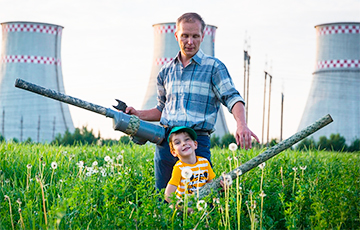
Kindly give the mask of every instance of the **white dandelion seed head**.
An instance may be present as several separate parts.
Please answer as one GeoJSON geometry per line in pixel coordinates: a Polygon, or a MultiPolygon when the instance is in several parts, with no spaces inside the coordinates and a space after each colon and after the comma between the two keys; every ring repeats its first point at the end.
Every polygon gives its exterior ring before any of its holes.
{"type": "Polygon", "coordinates": [[[293,167],[293,169],[292,167],[293,171],[297,172],[297,167],[293,167]]]}
{"type": "Polygon", "coordinates": [[[4,199],[7,200],[8,199],[9,200],[10,199],[8,195],[4,195],[4,199]]]}
{"type": "Polygon", "coordinates": [[[230,175],[226,174],[223,174],[224,183],[226,186],[230,186],[231,185],[233,181],[230,175]]]}
{"type": "Polygon", "coordinates": [[[80,161],[77,163],[76,164],[79,168],[83,168],[84,166],[84,161],[80,161]]]}
{"type": "Polygon", "coordinates": [[[133,202],[129,201],[129,204],[131,205],[135,204],[133,202]]]}
{"type": "Polygon", "coordinates": [[[220,204],[220,199],[218,198],[213,198],[213,203],[216,204],[220,204]]]}
{"type": "Polygon", "coordinates": [[[97,160],[96,162],[95,160],[92,164],[93,167],[97,166],[98,164],[97,160]]]}
{"type": "Polygon", "coordinates": [[[262,163],[259,165],[257,166],[261,169],[265,169],[264,168],[266,164],[264,161],[263,163],[262,163]]]}
{"type": "Polygon", "coordinates": [[[104,160],[107,162],[109,162],[111,158],[109,157],[111,156],[105,156],[104,160]]]}
{"type": "Polygon", "coordinates": [[[28,169],[31,169],[32,167],[31,163],[30,165],[29,163],[27,166],[28,169]]]}
{"type": "Polygon", "coordinates": [[[240,169],[236,169],[235,172],[236,175],[238,176],[242,175],[242,171],[240,169]]]}
{"type": "Polygon", "coordinates": [[[86,172],[86,176],[88,176],[88,177],[92,175],[91,171],[87,171],[89,172],[86,172]]]}
{"type": "Polygon", "coordinates": [[[204,210],[202,209],[206,209],[207,205],[207,204],[204,200],[200,200],[197,202],[197,206],[196,206],[199,211],[204,210]]]}
{"type": "Polygon", "coordinates": [[[233,159],[230,157],[230,156],[226,159],[230,161],[233,159]]]}
{"type": "Polygon", "coordinates": [[[23,203],[21,201],[19,197],[16,202],[20,205],[23,203]]]}
{"type": "Polygon", "coordinates": [[[234,160],[237,161],[238,159],[238,157],[234,157],[234,160]]]}
{"type": "Polygon", "coordinates": [[[261,197],[265,197],[266,195],[263,190],[259,195],[261,197]]]}
{"type": "Polygon", "coordinates": [[[184,167],[181,172],[181,176],[186,179],[190,179],[193,174],[193,171],[188,167],[184,167]]]}
{"type": "Polygon", "coordinates": [[[59,182],[62,183],[65,181],[62,179],[60,179],[59,182]]]}
{"type": "Polygon", "coordinates": [[[125,151],[123,150],[121,150],[121,154],[124,154],[125,151]]]}
{"type": "Polygon", "coordinates": [[[54,169],[56,169],[58,165],[56,162],[52,162],[51,164],[51,168],[54,169]]]}
{"type": "Polygon", "coordinates": [[[102,176],[105,177],[107,176],[107,173],[103,172],[105,173],[102,173],[102,176]]]}
{"type": "Polygon", "coordinates": [[[229,149],[232,151],[236,151],[238,147],[236,143],[232,143],[230,144],[229,145],[229,149]]]}
{"type": "Polygon", "coordinates": [[[117,156],[116,160],[120,160],[124,158],[123,157],[121,154],[117,156]]]}
{"type": "Polygon", "coordinates": [[[305,169],[306,171],[307,166],[300,166],[300,169],[304,171],[305,169]]]}

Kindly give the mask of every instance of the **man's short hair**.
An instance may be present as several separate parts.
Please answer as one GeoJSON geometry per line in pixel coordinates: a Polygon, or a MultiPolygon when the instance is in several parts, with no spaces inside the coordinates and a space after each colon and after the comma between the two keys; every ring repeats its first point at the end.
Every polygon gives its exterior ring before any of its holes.
{"type": "Polygon", "coordinates": [[[198,20],[201,24],[201,31],[203,35],[205,28],[206,25],[204,21],[200,15],[196,13],[190,12],[191,13],[186,13],[182,15],[177,19],[176,24],[176,30],[178,30],[178,28],[181,22],[195,22],[195,20],[198,20]]]}

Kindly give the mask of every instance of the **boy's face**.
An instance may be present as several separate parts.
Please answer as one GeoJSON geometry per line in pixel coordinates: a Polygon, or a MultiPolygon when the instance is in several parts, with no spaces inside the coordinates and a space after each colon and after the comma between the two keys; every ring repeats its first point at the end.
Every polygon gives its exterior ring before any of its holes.
{"type": "Polygon", "coordinates": [[[171,150],[171,152],[174,157],[178,157],[180,159],[184,158],[193,154],[195,155],[195,151],[197,148],[197,142],[193,140],[187,132],[183,132],[179,133],[174,133],[171,141],[173,146],[173,150],[171,150]]]}

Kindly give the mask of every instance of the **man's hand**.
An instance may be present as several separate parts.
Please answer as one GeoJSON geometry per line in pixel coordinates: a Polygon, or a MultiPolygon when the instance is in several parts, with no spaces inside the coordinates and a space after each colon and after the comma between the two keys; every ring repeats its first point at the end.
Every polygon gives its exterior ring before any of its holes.
{"type": "Polygon", "coordinates": [[[237,145],[240,145],[241,148],[245,148],[247,150],[252,148],[252,141],[251,137],[253,137],[256,139],[258,143],[260,142],[257,136],[245,125],[240,124],[240,125],[237,126],[237,128],[235,136],[237,145]]]}
{"type": "Polygon", "coordinates": [[[242,102],[238,102],[233,106],[232,111],[233,115],[237,123],[237,128],[235,136],[237,145],[240,145],[241,148],[245,148],[246,150],[252,148],[251,137],[253,137],[257,140],[258,144],[260,142],[258,138],[248,127],[245,120],[245,110],[244,105],[242,102]]]}

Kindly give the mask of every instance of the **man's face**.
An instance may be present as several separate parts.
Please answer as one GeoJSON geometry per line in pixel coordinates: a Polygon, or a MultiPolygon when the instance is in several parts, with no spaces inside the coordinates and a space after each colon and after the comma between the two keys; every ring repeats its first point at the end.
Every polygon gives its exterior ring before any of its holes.
{"type": "Polygon", "coordinates": [[[201,42],[203,41],[204,35],[201,31],[201,23],[197,20],[193,21],[195,22],[186,22],[182,21],[179,25],[178,29],[175,33],[175,36],[179,44],[179,45],[181,52],[182,57],[189,59],[193,57],[198,51],[200,47],[201,42]]]}

